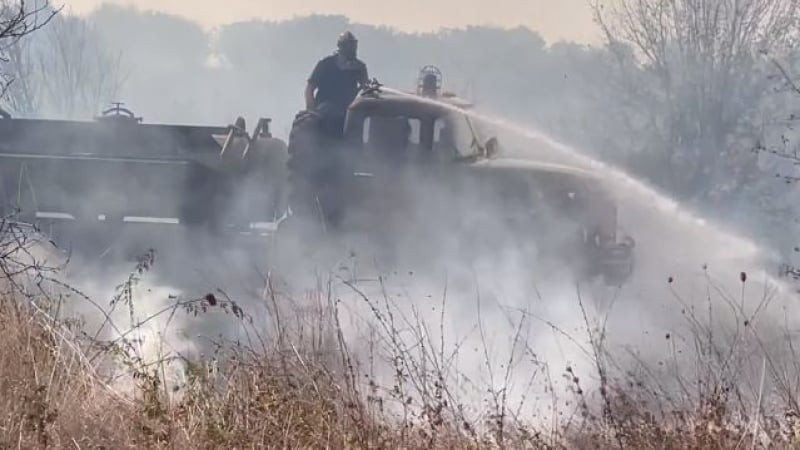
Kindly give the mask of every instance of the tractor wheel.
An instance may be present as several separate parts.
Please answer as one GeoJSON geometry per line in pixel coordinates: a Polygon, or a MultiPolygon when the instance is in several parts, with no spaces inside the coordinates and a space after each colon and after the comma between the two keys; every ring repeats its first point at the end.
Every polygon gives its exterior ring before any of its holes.
{"type": "Polygon", "coordinates": [[[289,196],[288,201],[293,214],[305,220],[318,220],[316,210],[317,197],[314,180],[318,178],[320,170],[319,151],[320,142],[319,123],[318,116],[308,112],[301,112],[295,118],[289,138],[288,147],[289,158],[287,163],[288,171],[289,196]]]}
{"type": "Polygon", "coordinates": [[[295,172],[307,170],[311,168],[309,163],[314,161],[313,155],[317,152],[320,140],[319,125],[319,120],[318,116],[310,112],[303,111],[296,115],[290,132],[287,149],[289,156],[288,166],[291,172],[295,172]]]}

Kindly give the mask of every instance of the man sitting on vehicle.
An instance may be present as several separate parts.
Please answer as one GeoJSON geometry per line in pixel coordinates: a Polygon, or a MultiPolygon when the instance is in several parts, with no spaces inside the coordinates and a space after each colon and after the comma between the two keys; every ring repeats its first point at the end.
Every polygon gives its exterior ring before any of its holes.
{"type": "Polygon", "coordinates": [[[347,110],[364,84],[368,83],[368,72],[366,64],[357,58],[358,46],[358,41],[350,31],[346,31],[339,36],[337,44],[338,48],[337,52],[319,61],[309,77],[305,92],[306,110],[315,111],[322,115],[325,129],[337,135],[342,134],[347,110]]]}

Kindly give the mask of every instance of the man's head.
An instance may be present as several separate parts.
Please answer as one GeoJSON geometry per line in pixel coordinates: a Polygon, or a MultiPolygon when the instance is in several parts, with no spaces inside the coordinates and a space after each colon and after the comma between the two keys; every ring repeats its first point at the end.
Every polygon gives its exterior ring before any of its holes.
{"type": "Polygon", "coordinates": [[[337,43],[338,52],[347,60],[350,61],[357,59],[358,47],[358,41],[351,31],[344,31],[339,37],[337,43]]]}

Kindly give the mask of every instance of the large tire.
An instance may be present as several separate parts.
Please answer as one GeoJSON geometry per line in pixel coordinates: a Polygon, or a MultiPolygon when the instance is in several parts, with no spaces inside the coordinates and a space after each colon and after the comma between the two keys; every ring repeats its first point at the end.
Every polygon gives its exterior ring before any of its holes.
{"type": "Polygon", "coordinates": [[[316,197],[315,188],[313,181],[318,174],[319,170],[317,156],[321,138],[318,128],[319,124],[318,116],[308,112],[301,112],[295,117],[289,137],[288,148],[289,157],[287,162],[288,174],[289,195],[288,202],[293,214],[299,219],[308,220],[314,217],[314,205],[316,197]]]}
{"type": "Polygon", "coordinates": [[[343,142],[343,118],[338,110],[328,105],[321,105],[317,112],[300,112],[295,118],[290,134],[288,146],[289,159],[288,163],[289,207],[296,219],[324,232],[333,232],[342,228],[346,211],[351,202],[352,160],[353,154],[343,142]]]}
{"type": "Polygon", "coordinates": [[[326,135],[322,132],[323,120],[317,113],[302,111],[295,116],[290,133],[287,150],[289,156],[288,165],[290,174],[311,175],[322,169],[320,156],[323,152],[323,148],[333,140],[331,136],[326,135]]]}
{"type": "Polygon", "coordinates": [[[329,226],[336,222],[341,211],[339,192],[342,188],[339,177],[340,175],[343,155],[339,147],[337,136],[323,130],[328,124],[316,114],[301,111],[296,117],[290,134],[288,148],[289,158],[287,166],[289,191],[288,196],[289,207],[297,220],[324,227],[329,226]]]}

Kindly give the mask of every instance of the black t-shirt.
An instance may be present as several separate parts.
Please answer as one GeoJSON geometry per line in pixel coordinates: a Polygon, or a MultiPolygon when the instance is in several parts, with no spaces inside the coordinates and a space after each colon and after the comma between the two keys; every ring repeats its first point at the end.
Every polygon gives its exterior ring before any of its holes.
{"type": "Polygon", "coordinates": [[[358,60],[351,64],[352,68],[341,69],[338,64],[336,55],[331,55],[319,61],[315,67],[308,81],[317,87],[316,100],[317,105],[327,101],[339,108],[346,109],[352,102],[358,93],[360,83],[366,83],[368,80],[367,67],[362,61],[358,60]]]}

